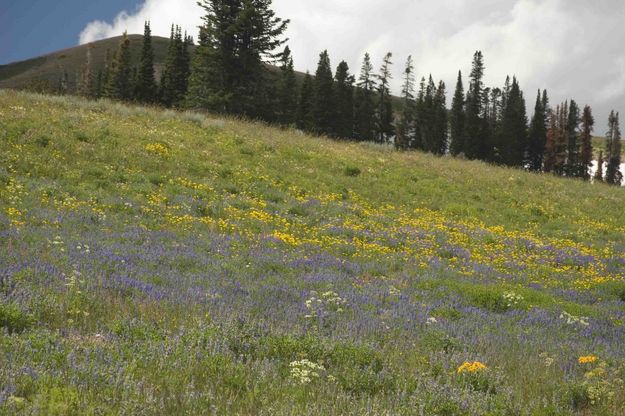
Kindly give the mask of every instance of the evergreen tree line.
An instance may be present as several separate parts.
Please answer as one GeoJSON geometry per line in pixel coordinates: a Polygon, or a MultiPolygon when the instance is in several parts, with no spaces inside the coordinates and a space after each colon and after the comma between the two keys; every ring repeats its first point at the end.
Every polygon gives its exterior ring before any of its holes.
{"type": "Polygon", "coordinates": [[[143,42],[138,66],[133,66],[129,37],[125,32],[119,46],[112,58],[107,50],[103,68],[94,74],[91,53],[91,47],[87,47],[87,57],[78,88],[81,95],[92,98],[107,98],[131,102],[163,105],[169,107],[180,107],[185,103],[191,67],[191,53],[190,48],[194,43],[193,38],[182,33],[181,27],[172,26],[170,40],[163,70],[159,84],[156,79],[150,22],[145,22],[143,42]]]}
{"type": "MultiPolygon", "coordinates": [[[[447,107],[445,82],[435,82],[432,76],[421,79],[417,89],[412,57],[408,57],[403,74],[401,97],[393,97],[390,92],[392,53],[386,54],[379,70],[375,71],[369,54],[365,54],[358,78],[352,74],[347,63],[342,60],[333,72],[328,51],[321,52],[314,77],[308,72],[300,81],[295,73],[293,58],[283,35],[290,21],[277,18],[271,7],[272,0],[202,0],[200,4],[205,12],[195,53],[190,55],[193,39],[182,33],[180,27],[172,27],[170,42],[160,83],[156,83],[150,25],[146,23],[141,57],[138,68],[132,66],[128,39],[126,34],[111,62],[95,75],[91,73],[90,50],[82,82],[83,95],[158,104],[170,107],[187,108],[245,116],[332,137],[392,144],[403,150],[416,149],[440,155],[447,154],[540,172],[589,180],[593,157],[592,136],[594,121],[589,105],[582,110],[573,99],[550,108],[547,90],[538,91],[533,117],[528,121],[525,98],[516,77],[507,77],[502,87],[491,88],[484,86],[485,60],[481,52],[475,53],[466,91],[460,71],[449,111],[447,107]]],[[[618,112],[610,115],[606,152],[600,155],[599,170],[593,179],[620,185],[621,144],[618,112]]]]}

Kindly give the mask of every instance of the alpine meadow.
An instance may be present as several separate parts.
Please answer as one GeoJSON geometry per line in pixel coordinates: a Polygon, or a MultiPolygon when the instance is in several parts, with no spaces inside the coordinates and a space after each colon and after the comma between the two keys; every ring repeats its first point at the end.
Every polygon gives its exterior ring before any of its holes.
{"type": "Polygon", "coordinates": [[[315,72],[298,72],[288,37],[291,21],[277,15],[271,0],[201,0],[202,26],[193,35],[174,22],[168,39],[152,35],[152,24],[146,20],[143,35],[125,34],[0,67],[0,415],[186,415],[625,416],[625,219],[619,112],[612,110],[606,121],[572,98],[555,105],[544,88],[527,105],[519,77],[509,76],[499,88],[484,85],[489,56],[478,50],[471,57],[471,73],[458,72],[455,86],[415,72],[418,53],[406,58],[394,82],[394,54],[383,55],[377,68],[368,52],[355,72],[344,59],[334,66],[328,49],[321,52],[315,72]]]}

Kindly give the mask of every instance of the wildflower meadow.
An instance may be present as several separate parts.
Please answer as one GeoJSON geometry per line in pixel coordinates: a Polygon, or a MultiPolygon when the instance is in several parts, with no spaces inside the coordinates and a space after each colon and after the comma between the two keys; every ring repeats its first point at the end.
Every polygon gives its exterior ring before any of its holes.
{"type": "Polygon", "coordinates": [[[172,415],[191,414],[238,415],[625,415],[625,195],[618,189],[432,155],[400,153],[384,146],[327,140],[241,120],[129,106],[108,102],[0,91],[0,414],[172,415]]]}

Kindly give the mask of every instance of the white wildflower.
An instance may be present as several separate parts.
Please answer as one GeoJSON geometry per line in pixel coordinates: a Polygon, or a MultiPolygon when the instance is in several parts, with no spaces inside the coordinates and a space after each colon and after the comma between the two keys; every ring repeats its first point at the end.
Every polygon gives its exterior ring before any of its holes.
{"type": "Polygon", "coordinates": [[[291,377],[296,383],[301,384],[308,384],[314,380],[320,378],[320,372],[326,371],[323,365],[312,362],[307,359],[304,359],[299,361],[294,361],[290,363],[290,373],[291,377]]]}

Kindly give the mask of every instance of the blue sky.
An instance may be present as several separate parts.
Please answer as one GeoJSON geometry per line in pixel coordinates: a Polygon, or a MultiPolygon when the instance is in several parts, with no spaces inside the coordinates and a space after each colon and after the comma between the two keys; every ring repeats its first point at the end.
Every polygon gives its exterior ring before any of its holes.
{"type": "Polygon", "coordinates": [[[142,1],[138,0],[0,0],[0,64],[26,59],[73,46],[77,44],[81,32],[89,22],[96,20],[112,21],[122,9],[132,13],[142,1]]]}

